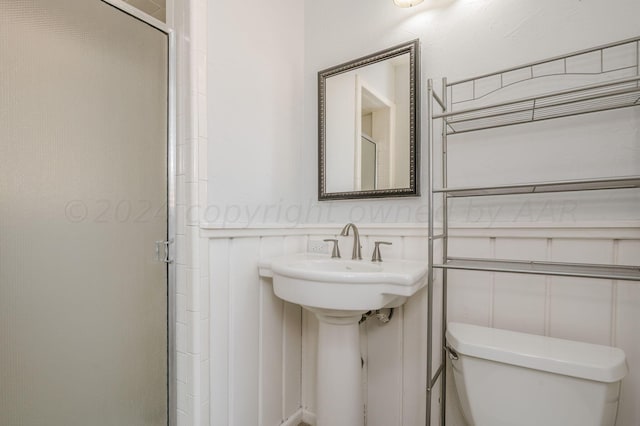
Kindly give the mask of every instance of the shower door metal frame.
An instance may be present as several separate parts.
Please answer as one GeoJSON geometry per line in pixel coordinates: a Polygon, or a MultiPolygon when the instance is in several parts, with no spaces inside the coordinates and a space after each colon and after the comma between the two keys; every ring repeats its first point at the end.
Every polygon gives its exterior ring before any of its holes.
{"type": "Polygon", "coordinates": [[[172,259],[176,260],[175,245],[170,243],[175,241],[176,233],[176,147],[177,143],[176,122],[176,89],[177,85],[176,72],[176,49],[175,32],[164,23],[120,0],[99,0],[105,3],[167,35],[168,51],[168,58],[167,69],[168,73],[167,86],[167,239],[168,243],[167,282],[167,426],[177,426],[176,360],[176,342],[175,338],[176,318],[175,298],[176,290],[176,264],[172,259]]]}

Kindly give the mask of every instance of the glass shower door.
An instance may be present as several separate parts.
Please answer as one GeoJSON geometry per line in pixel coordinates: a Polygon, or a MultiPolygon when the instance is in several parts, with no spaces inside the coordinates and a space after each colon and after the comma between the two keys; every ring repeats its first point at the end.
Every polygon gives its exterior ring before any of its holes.
{"type": "Polygon", "coordinates": [[[0,426],[153,426],[167,424],[167,265],[155,257],[155,243],[167,239],[167,153],[168,35],[98,0],[0,0],[0,426]]]}

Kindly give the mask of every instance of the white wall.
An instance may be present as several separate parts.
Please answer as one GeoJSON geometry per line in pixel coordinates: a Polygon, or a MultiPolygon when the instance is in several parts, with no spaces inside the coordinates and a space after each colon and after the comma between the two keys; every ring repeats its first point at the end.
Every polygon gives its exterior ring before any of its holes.
{"type": "MultiPolygon", "coordinates": [[[[268,282],[258,279],[256,263],[259,256],[303,249],[309,235],[333,234],[347,221],[383,225],[364,231],[365,237],[381,234],[395,242],[390,256],[424,258],[425,197],[387,200],[317,202],[317,71],[419,37],[422,43],[421,94],[427,77],[460,79],[604,43],[637,36],[640,5],[636,0],[599,1],[595,0],[428,0],[416,8],[398,9],[388,0],[250,2],[208,2],[208,51],[207,62],[209,207],[201,220],[215,229],[201,231],[209,238],[209,283],[211,287],[211,424],[277,424],[281,420],[314,419],[314,319],[270,297],[268,282]],[[302,330],[302,342],[283,337],[298,327],[302,330]],[[298,355],[300,360],[300,395],[296,400],[296,370],[298,355]],[[266,364],[278,366],[272,373],[265,370],[266,364]],[[405,227],[394,222],[418,225],[405,227]]],[[[640,377],[634,372],[640,363],[640,343],[633,325],[640,322],[640,285],[624,283],[487,274],[455,273],[450,282],[449,319],[619,346],[628,354],[631,372],[624,384],[619,426],[635,426],[639,420],[640,377]]],[[[515,198],[504,207],[477,199],[454,204],[455,221],[472,226],[457,230],[451,248],[459,255],[538,257],[551,260],[638,263],[640,248],[637,224],[640,217],[638,195],[556,195],[533,199],[515,198]],[[583,234],[596,221],[602,226],[583,234]],[[551,227],[529,229],[532,223],[551,227]],[[633,228],[616,227],[624,222],[633,228]]],[[[464,167],[452,172],[458,185],[480,179],[492,184],[502,177],[521,179],[578,177],[587,172],[597,175],[640,173],[640,112],[637,108],[563,120],[482,135],[482,140],[461,137],[451,153],[464,167]]],[[[366,341],[369,425],[423,425],[425,300],[421,295],[409,301],[389,326],[368,325],[363,335],[366,341]],[[389,399],[385,384],[402,397],[389,399]]],[[[450,426],[462,426],[454,397],[450,395],[450,426]]],[[[425,100],[422,96],[422,136],[426,135],[425,100]]],[[[422,185],[424,189],[425,154],[422,150],[422,185]]]]}
{"type": "Polygon", "coordinates": [[[201,206],[206,206],[207,162],[200,159],[206,157],[207,147],[206,80],[205,76],[206,62],[206,1],[200,0],[169,1],[167,3],[167,16],[169,25],[175,30],[177,99],[176,104],[177,138],[175,171],[176,177],[176,220],[175,256],[176,294],[175,304],[176,362],[177,426],[205,426],[209,424],[210,405],[209,390],[209,310],[208,247],[200,237],[199,211],[201,206]]]}
{"type": "MultiPolygon", "coordinates": [[[[425,197],[379,200],[317,202],[317,71],[416,38],[421,38],[422,143],[426,136],[425,78],[455,80],[637,35],[637,16],[640,4],[633,0],[617,0],[613,3],[593,0],[580,1],[432,0],[410,9],[400,9],[387,0],[340,2],[336,0],[298,2],[291,0],[271,4],[254,0],[247,2],[210,2],[207,17],[208,37],[207,73],[208,124],[211,142],[208,148],[209,206],[203,213],[201,221],[219,226],[245,226],[255,224],[343,223],[350,221],[365,223],[425,223],[426,217],[425,197]]],[[[613,172],[627,174],[640,173],[638,108],[527,126],[535,143],[522,139],[522,128],[481,135],[483,144],[462,136],[452,147],[451,157],[464,167],[454,170],[454,181],[462,184],[479,178],[491,183],[505,177],[523,180],[545,178],[572,178],[592,173],[595,177],[613,172]],[[523,165],[512,162],[517,156],[528,159],[523,165]],[[537,156],[540,161],[528,161],[537,156]]],[[[550,203],[570,203],[573,214],[563,217],[565,221],[583,220],[600,221],[614,216],[615,220],[638,220],[638,197],[614,196],[623,208],[612,211],[589,195],[576,194],[546,197],[528,218],[520,215],[523,199],[516,199],[510,210],[501,210],[500,222],[559,221],[554,218],[541,217],[536,210],[550,203]]],[[[458,221],[491,222],[491,208],[484,200],[457,202],[458,221]]],[[[426,152],[422,149],[421,185],[424,192],[426,152]]]]}
{"type": "Polygon", "coordinates": [[[295,211],[288,211],[282,206],[297,205],[303,193],[309,192],[298,178],[303,168],[310,167],[302,156],[303,95],[302,84],[304,52],[303,23],[303,3],[295,0],[283,0],[276,2],[253,0],[234,2],[216,0],[208,2],[207,26],[208,30],[207,80],[208,84],[208,122],[210,142],[208,155],[209,171],[208,206],[201,220],[219,225],[236,225],[284,221],[287,216],[300,222],[295,211]]]}
{"type": "MultiPolygon", "coordinates": [[[[612,2],[588,1],[561,1],[455,0],[427,1],[413,9],[398,9],[388,0],[341,2],[330,0],[320,3],[308,0],[305,4],[305,155],[311,165],[315,160],[316,101],[313,92],[316,71],[418,37],[421,41],[421,93],[425,94],[426,78],[454,81],[601,44],[638,36],[637,19],[640,3],[630,0],[612,2]],[[324,31],[330,21],[332,31],[324,31]]],[[[450,170],[453,185],[500,183],[503,178],[518,182],[640,173],[640,112],[637,108],[474,134],[450,139],[450,160],[458,166],[450,170]]],[[[640,290],[636,284],[468,273],[454,273],[450,282],[449,319],[619,346],[626,350],[632,370],[640,361],[632,324],[637,321],[639,306],[628,301],[638,299],[640,290]],[[618,298],[624,293],[626,302],[618,298]]],[[[503,206],[490,199],[464,200],[453,204],[453,221],[483,227],[546,225],[573,227],[615,221],[637,225],[640,214],[640,198],[635,191],[602,194],[557,194],[536,198],[510,197],[503,206]]],[[[523,233],[515,231],[504,240],[493,239],[489,230],[480,238],[462,238],[451,242],[453,255],[537,257],[542,259],[622,262],[618,255],[624,246],[626,262],[638,264],[637,241],[546,239],[543,234],[562,236],[562,232],[547,229],[540,232],[537,239],[523,238],[523,233]]],[[[362,222],[423,222],[427,219],[420,209],[425,199],[405,199],[384,201],[332,202],[331,220],[341,223],[351,220],[362,222]]],[[[625,383],[619,425],[636,425],[640,415],[633,401],[639,397],[640,379],[632,373],[625,383]]],[[[451,398],[449,424],[462,425],[455,398],[451,398]]],[[[311,191],[316,178],[314,168],[305,169],[304,182],[311,191]]],[[[428,130],[422,113],[422,141],[428,130]]],[[[424,188],[425,152],[423,148],[422,188],[424,188]]],[[[391,402],[380,399],[378,403],[390,408],[391,402]]],[[[386,424],[402,424],[397,419],[386,424]]],[[[424,95],[421,110],[426,111],[424,95]]]]}
{"type": "MultiPolygon", "coordinates": [[[[410,9],[399,9],[386,0],[344,2],[329,0],[321,2],[307,1],[305,5],[305,125],[303,158],[308,162],[302,177],[309,198],[317,180],[314,166],[316,159],[316,71],[340,63],[416,38],[421,40],[422,141],[424,146],[426,131],[425,106],[426,78],[434,78],[438,84],[443,76],[454,81],[581,49],[638,35],[636,15],[640,12],[640,3],[633,0],[618,0],[614,2],[586,1],[432,0],[410,9]]],[[[465,183],[470,179],[483,179],[488,183],[504,177],[522,181],[540,179],[541,170],[543,179],[572,178],[589,173],[594,176],[640,172],[640,151],[638,144],[640,110],[636,110],[543,123],[526,127],[536,141],[522,140],[523,126],[497,132],[472,135],[452,142],[452,158],[460,167],[452,171],[458,183],[465,183]],[[526,160],[524,166],[510,161],[520,156],[526,160]]],[[[419,209],[425,200],[417,199],[321,203],[325,210],[331,210],[331,221],[341,223],[351,220],[362,222],[423,222],[426,218],[419,209]],[[381,209],[390,213],[382,220],[381,209]]],[[[579,207],[564,220],[603,220],[612,214],[589,195],[564,195],[563,201],[579,207]]],[[[612,212],[618,220],[639,219],[638,197],[619,196],[614,197],[622,207],[612,212]]],[[[477,218],[479,209],[486,215],[477,221],[488,222],[489,206],[485,200],[473,200],[471,207],[465,202],[457,204],[458,220],[465,223],[467,216],[477,218]]],[[[522,222],[529,219],[517,215],[524,199],[518,199],[510,212],[503,210],[502,222],[522,222]]],[[[426,151],[422,149],[422,187],[424,191],[426,151]]],[[[549,197],[550,202],[558,203],[558,198],[549,197]]]]}

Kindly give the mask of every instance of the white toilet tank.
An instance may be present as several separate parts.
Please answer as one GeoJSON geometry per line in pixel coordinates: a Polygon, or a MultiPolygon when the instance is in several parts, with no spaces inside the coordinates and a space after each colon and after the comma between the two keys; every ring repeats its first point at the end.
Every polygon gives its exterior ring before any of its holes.
{"type": "Polygon", "coordinates": [[[470,426],[615,426],[621,381],[627,372],[624,352],[619,348],[585,343],[459,323],[449,323],[446,337],[451,353],[454,380],[461,403],[464,416],[470,426]]]}

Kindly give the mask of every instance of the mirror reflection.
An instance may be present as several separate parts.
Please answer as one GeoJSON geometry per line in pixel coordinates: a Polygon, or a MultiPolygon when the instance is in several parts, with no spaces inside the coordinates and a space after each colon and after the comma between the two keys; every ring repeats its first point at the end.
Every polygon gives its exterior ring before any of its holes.
{"type": "Polygon", "coordinates": [[[417,59],[418,40],[319,72],[319,107],[320,115],[319,150],[320,154],[319,169],[320,188],[319,199],[360,198],[418,195],[416,158],[417,144],[417,59]]]}

